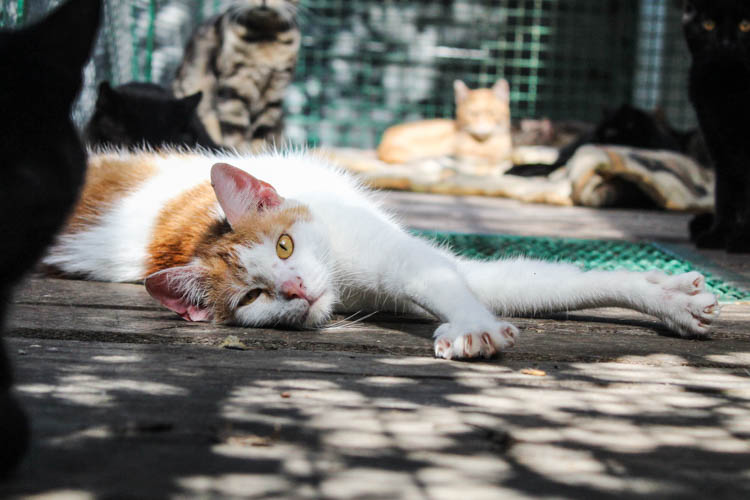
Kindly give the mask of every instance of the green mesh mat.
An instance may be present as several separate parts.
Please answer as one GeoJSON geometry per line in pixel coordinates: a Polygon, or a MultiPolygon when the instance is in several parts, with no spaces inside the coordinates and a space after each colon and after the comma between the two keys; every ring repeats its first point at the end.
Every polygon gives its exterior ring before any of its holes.
{"type": "Polygon", "coordinates": [[[732,302],[750,300],[750,289],[731,284],[716,274],[654,243],[636,243],[617,241],[497,235],[468,234],[414,230],[415,234],[435,241],[450,248],[462,256],[480,259],[495,259],[503,257],[524,256],[545,260],[569,262],[578,265],[584,269],[644,271],[658,269],[673,274],[697,270],[706,276],[707,286],[709,290],[717,295],[722,302],[732,302]]]}

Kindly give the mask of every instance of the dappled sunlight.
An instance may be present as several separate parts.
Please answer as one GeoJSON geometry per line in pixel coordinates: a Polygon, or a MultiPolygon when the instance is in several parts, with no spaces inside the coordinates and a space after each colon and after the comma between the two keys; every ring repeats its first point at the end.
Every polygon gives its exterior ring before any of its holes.
{"type": "Polygon", "coordinates": [[[57,489],[33,495],[28,495],[24,497],[27,500],[92,500],[96,497],[92,493],[80,490],[66,489],[57,489]]]}
{"type": "Polygon", "coordinates": [[[443,366],[447,367],[450,363],[449,361],[425,357],[396,357],[392,358],[379,358],[374,361],[387,365],[404,366],[426,366],[428,365],[443,366]]]}
{"type": "Polygon", "coordinates": [[[359,379],[359,383],[368,385],[377,386],[397,386],[417,384],[417,381],[409,378],[401,377],[371,376],[373,377],[366,377],[360,380],[359,379]]]}
{"type": "Polygon", "coordinates": [[[321,493],[328,498],[339,499],[345,499],[362,497],[377,498],[424,498],[410,473],[373,468],[355,467],[331,474],[324,480],[320,486],[321,493]]]}
{"type": "Polygon", "coordinates": [[[623,476],[624,470],[613,470],[610,464],[602,462],[593,453],[583,450],[575,450],[563,447],[544,444],[536,444],[522,443],[512,449],[511,454],[519,463],[542,476],[553,478],[558,482],[570,485],[584,485],[600,490],[615,492],[619,494],[629,493],[646,494],[659,494],[663,495],[678,493],[681,489],[678,485],[668,486],[662,481],[657,481],[631,476],[623,476]]]}
{"type": "Polygon", "coordinates": [[[509,433],[525,443],[550,444],[565,442],[620,453],[641,453],[652,452],[663,446],[684,446],[716,453],[750,453],[750,444],[745,438],[750,425],[746,424],[748,412],[728,403],[727,397],[750,401],[750,379],[712,369],[703,369],[671,363],[666,366],[659,366],[612,363],[588,364],[572,364],[555,379],[547,379],[543,393],[529,383],[496,387],[461,376],[455,378],[459,384],[476,390],[471,392],[445,395],[449,401],[476,407],[504,416],[509,433]],[[546,422],[543,427],[528,426],[512,416],[540,417],[546,422]],[[686,422],[684,426],[669,427],[659,424],[662,418],[679,416],[686,422]],[[715,422],[719,417],[722,421],[722,427],[700,425],[707,421],[715,422]],[[725,387],[724,391],[715,391],[714,387],[725,387]]]}
{"type": "Polygon", "coordinates": [[[282,365],[296,368],[314,370],[321,370],[332,369],[336,368],[336,364],[318,362],[309,360],[285,360],[281,361],[282,365]]]}
{"type": "Polygon", "coordinates": [[[133,354],[135,355],[107,355],[93,356],[91,359],[94,361],[109,363],[134,363],[142,361],[142,356],[133,354]]]}
{"type": "MultiPolygon", "coordinates": [[[[264,474],[224,474],[216,477],[202,476],[195,476],[177,480],[178,484],[187,491],[196,494],[211,496],[240,496],[244,498],[261,498],[290,492],[293,485],[285,479],[274,475],[264,474]]],[[[301,494],[300,498],[305,498],[301,494]]]]}
{"type": "Polygon", "coordinates": [[[159,396],[178,396],[188,394],[185,389],[172,385],[156,382],[128,379],[106,378],[88,374],[77,374],[60,376],[56,384],[23,384],[16,387],[19,392],[37,396],[49,396],[83,406],[101,407],[114,405],[116,401],[116,392],[125,392],[138,393],[159,396]]]}
{"type": "Polygon", "coordinates": [[[644,356],[630,355],[619,357],[616,363],[608,363],[611,365],[615,365],[622,371],[642,369],[644,365],[647,366],[655,366],[664,367],[670,365],[680,366],[688,364],[688,361],[683,357],[671,354],[655,353],[644,356]]]}
{"type": "MultiPolygon", "coordinates": [[[[50,378],[41,370],[18,388],[26,404],[42,410],[48,430],[37,442],[51,451],[50,463],[66,463],[76,450],[95,450],[94,454],[149,474],[157,467],[161,473],[150,478],[173,497],[316,498],[354,498],[359,497],[461,499],[632,496],[668,497],[702,490],[701,463],[713,463],[717,475],[739,477],[750,461],[750,380],[742,367],[699,367],[678,356],[629,356],[620,361],[598,363],[530,362],[513,360],[461,363],[433,359],[360,355],[355,363],[335,353],[309,353],[298,363],[292,352],[236,351],[189,347],[181,361],[169,366],[158,381],[140,380],[143,367],[167,359],[138,354],[97,352],[85,362],[68,362],[50,378]],[[72,416],[87,415],[86,424],[58,426],[56,415],[62,410],[72,416]]],[[[67,484],[68,475],[57,471],[60,485],[67,484]]]]}
{"type": "Polygon", "coordinates": [[[736,352],[732,353],[720,354],[715,354],[706,356],[707,360],[723,364],[745,366],[745,367],[750,366],[750,352],[736,352]]]}
{"type": "Polygon", "coordinates": [[[49,443],[54,446],[65,446],[78,444],[86,440],[94,439],[99,440],[107,439],[115,435],[113,431],[109,426],[96,426],[73,432],[69,434],[59,436],[49,439],[49,443]]]}

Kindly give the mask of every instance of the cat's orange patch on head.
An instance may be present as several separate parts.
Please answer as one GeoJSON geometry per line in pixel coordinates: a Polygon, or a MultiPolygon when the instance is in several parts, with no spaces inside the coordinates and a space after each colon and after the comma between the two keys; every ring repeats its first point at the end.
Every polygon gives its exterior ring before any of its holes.
{"type": "Polygon", "coordinates": [[[190,262],[199,244],[205,238],[210,226],[216,222],[217,218],[213,208],[218,204],[210,182],[206,181],[182,193],[168,202],[160,212],[154,227],[151,241],[148,248],[149,259],[147,267],[147,275],[171,267],[184,265],[190,262]]]}
{"type": "Polygon", "coordinates": [[[134,191],[150,178],[156,174],[155,156],[145,155],[139,157],[139,162],[133,162],[132,157],[125,158],[114,155],[94,155],[89,158],[85,183],[78,202],[68,221],[66,230],[68,234],[80,232],[97,223],[100,218],[114,203],[134,191]]]}

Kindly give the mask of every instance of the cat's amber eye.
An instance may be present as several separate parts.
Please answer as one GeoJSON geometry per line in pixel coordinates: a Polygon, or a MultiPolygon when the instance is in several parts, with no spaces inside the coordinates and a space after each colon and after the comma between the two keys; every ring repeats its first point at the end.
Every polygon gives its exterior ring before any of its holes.
{"type": "Polygon", "coordinates": [[[750,32],[750,20],[742,20],[739,25],[740,32],[741,31],[745,33],[750,32]]]}
{"type": "Polygon", "coordinates": [[[246,294],[239,302],[238,307],[246,306],[254,302],[263,292],[261,289],[253,289],[246,294]]]}
{"type": "Polygon", "coordinates": [[[286,259],[290,257],[294,250],[294,244],[292,238],[287,234],[283,234],[279,239],[276,246],[276,250],[278,257],[282,259],[286,259]]]}
{"type": "Polygon", "coordinates": [[[707,31],[712,31],[715,29],[716,25],[715,21],[714,21],[710,19],[705,19],[702,24],[703,28],[707,31]]]}

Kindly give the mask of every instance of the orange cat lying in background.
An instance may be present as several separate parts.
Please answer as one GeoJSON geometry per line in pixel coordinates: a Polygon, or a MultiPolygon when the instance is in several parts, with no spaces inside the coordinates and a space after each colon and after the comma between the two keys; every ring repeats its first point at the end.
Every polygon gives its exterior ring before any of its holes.
{"type": "Polygon", "coordinates": [[[509,160],[512,152],[509,83],[504,79],[500,79],[489,89],[470,89],[460,80],[454,81],[454,88],[456,107],[456,119],[434,119],[396,125],[385,130],[376,154],[380,160],[390,163],[403,163],[422,158],[453,155],[460,160],[490,164],[496,164],[509,160]]]}

